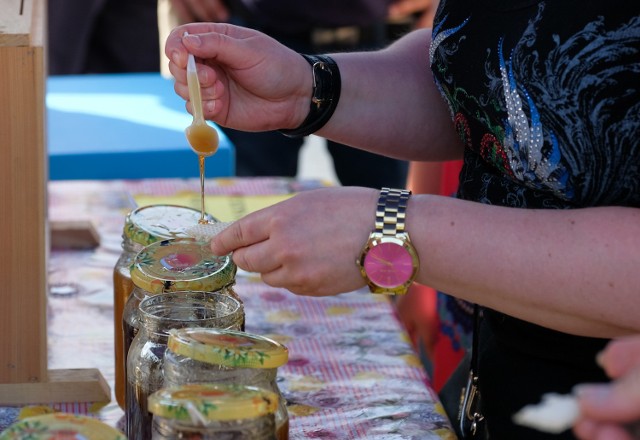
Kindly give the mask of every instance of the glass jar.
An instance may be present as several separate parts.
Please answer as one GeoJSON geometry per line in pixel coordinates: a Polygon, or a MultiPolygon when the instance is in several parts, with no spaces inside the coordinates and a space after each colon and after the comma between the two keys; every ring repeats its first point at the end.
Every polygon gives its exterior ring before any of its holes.
{"type": "Polygon", "coordinates": [[[52,413],[43,415],[28,417],[15,423],[0,433],[0,440],[31,440],[72,439],[111,440],[126,440],[126,437],[119,431],[94,418],[82,415],[77,415],[66,413],[52,413]]]}
{"type": "Polygon", "coordinates": [[[284,345],[263,336],[230,330],[207,328],[184,328],[172,332],[169,338],[164,364],[164,386],[177,386],[192,383],[229,383],[254,386],[272,391],[279,397],[279,404],[275,415],[277,440],[285,440],[289,438],[289,419],[285,400],[282,396],[277,384],[277,369],[288,361],[288,350],[284,345]]]}
{"type": "MultiPolygon", "coordinates": [[[[189,238],[180,238],[152,243],[138,252],[130,269],[130,274],[134,287],[124,307],[122,316],[123,342],[124,377],[127,378],[127,356],[132,341],[138,329],[138,307],[141,301],[147,297],[162,293],[180,291],[210,291],[228,295],[243,303],[233,289],[237,268],[229,256],[218,257],[212,254],[208,242],[202,242],[189,238]]],[[[241,329],[244,329],[244,314],[243,312],[241,329]]]]}
{"type": "Polygon", "coordinates": [[[148,297],[141,301],[139,308],[140,312],[139,330],[132,342],[127,359],[127,386],[125,396],[126,405],[125,414],[126,434],[130,440],[148,440],[151,436],[151,415],[148,411],[148,396],[163,387],[163,361],[170,330],[188,327],[207,327],[239,330],[244,312],[243,305],[236,299],[226,294],[207,292],[173,292],[148,297]]]}
{"type": "MultiPolygon", "coordinates": [[[[114,294],[114,346],[115,368],[115,384],[114,388],[116,399],[120,407],[124,408],[124,392],[126,379],[125,370],[124,332],[122,322],[122,317],[124,306],[133,289],[133,284],[130,274],[130,267],[136,255],[143,247],[161,240],[184,237],[188,237],[186,229],[197,224],[202,213],[198,210],[176,205],[150,205],[137,208],[129,213],[125,218],[122,237],[122,252],[114,268],[113,278],[114,294]]],[[[218,222],[215,218],[207,214],[206,219],[210,222],[218,222]]]]}
{"type": "Polygon", "coordinates": [[[153,415],[152,440],[173,440],[177,439],[188,440],[276,440],[274,412],[276,410],[278,398],[276,394],[260,388],[227,384],[196,384],[167,388],[157,391],[149,397],[149,408],[153,415]]]}

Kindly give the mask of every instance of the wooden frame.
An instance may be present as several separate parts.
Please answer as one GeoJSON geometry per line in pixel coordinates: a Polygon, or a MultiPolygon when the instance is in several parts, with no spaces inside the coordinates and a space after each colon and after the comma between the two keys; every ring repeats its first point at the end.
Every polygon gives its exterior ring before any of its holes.
{"type": "Polygon", "coordinates": [[[46,7],[45,0],[0,0],[0,104],[0,199],[0,282],[0,404],[9,405],[82,401],[87,402],[107,402],[111,399],[109,387],[99,371],[94,369],[48,371],[47,366],[47,349],[46,314],[49,235],[47,220],[47,155],[45,139],[45,53],[46,7]]]}

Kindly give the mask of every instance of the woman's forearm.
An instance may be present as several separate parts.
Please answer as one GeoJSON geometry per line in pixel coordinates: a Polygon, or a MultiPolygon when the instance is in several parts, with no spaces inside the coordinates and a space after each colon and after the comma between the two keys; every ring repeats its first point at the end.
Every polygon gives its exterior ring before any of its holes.
{"type": "Polygon", "coordinates": [[[612,337],[640,330],[640,265],[640,209],[617,207],[590,208],[569,210],[529,210],[499,207],[435,196],[414,196],[409,207],[407,224],[413,241],[418,244],[421,261],[419,281],[438,289],[522,319],[561,331],[587,336],[612,337]]]}

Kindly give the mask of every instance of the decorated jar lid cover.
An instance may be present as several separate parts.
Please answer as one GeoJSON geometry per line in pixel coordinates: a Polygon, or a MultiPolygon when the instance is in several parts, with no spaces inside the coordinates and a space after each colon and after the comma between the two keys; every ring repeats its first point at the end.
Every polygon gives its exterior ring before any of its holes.
{"type": "Polygon", "coordinates": [[[155,415],[169,419],[184,420],[190,420],[199,425],[205,425],[207,421],[224,421],[248,419],[252,419],[275,413],[278,403],[278,398],[275,393],[256,387],[228,384],[188,384],[159,390],[149,396],[148,403],[149,411],[155,415]]]}
{"type": "MultiPolygon", "coordinates": [[[[186,229],[198,224],[201,215],[200,211],[192,208],[176,205],[148,205],[136,209],[130,212],[125,218],[124,231],[124,235],[130,240],[143,246],[145,246],[162,240],[187,237],[186,229]]],[[[210,222],[218,222],[215,218],[209,214],[205,214],[205,218],[210,222]]]]}
{"type": "Polygon", "coordinates": [[[131,268],[131,278],[135,285],[152,294],[175,291],[216,291],[234,282],[237,269],[230,256],[216,256],[211,253],[209,242],[200,241],[190,238],[180,238],[152,243],[138,253],[131,268]]]}
{"type": "Polygon", "coordinates": [[[176,354],[207,363],[236,368],[259,368],[263,369],[276,368],[285,364],[288,360],[288,350],[284,345],[265,337],[237,331],[209,328],[185,328],[171,331],[167,347],[176,354]]]}
{"type": "Polygon", "coordinates": [[[119,431],[96,419],[86,416],[63,413],[53,413],[44,415],[29,417],[22,420],[12,425],[0,434],[0,440],[49,440],[53,439],[60,440],[126,440],[126,437],[119,431]]]}

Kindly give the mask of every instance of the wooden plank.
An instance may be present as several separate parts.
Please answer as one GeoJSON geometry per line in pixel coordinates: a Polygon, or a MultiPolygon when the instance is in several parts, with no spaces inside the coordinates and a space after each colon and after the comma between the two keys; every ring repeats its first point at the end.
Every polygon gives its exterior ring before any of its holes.
{"type": "Polygon", "coordinates": [[[30,45],[32,46],[45,47],[46,42],[45,35],[48,28],[47,21],[47,4],[46,0],[25,0],[25,9],[29,9],[30,12],[23,13],[28,17],[31,13],[30,28],[30,45]]]}
{"type": "MultiPolygon", "coordinates": [[[[0,383],[31,383],[47,381],[46,295],[47,287],[48,236],[46,227],[46,188],[47,176],[45,136],[45,73],[43,46],[0,46],[0,147],[3,152],[3,159],[0,163],[0,239],[4,249],[0,254],[0,278],[3,282],[2,291],[3,304],[0,308],[0,358],[0,383]]],[[[7,0],[0,0],[7,7],[7,0]]]]}
{"type": "Polygon", "coordinates": [[[49,237],[47,226],[47,186],[48,176],[45,127],[45,45],[46,11],[45,0],[0,0],[0,123],[0,148],[4,156],[0,163],[0,242],[4,246],[0,255],[0,276],[3,302],[0,314],[0,405],[20,405],[32,403],[75,402],[109,402],[111,393],[108,385],[97,369],[57,370],[47,371],[47,325],[46,314],[49,237]]]}
{"type": "Polygon", "coordinates": [[[41,0],[0,0],[0,46],[29,46],[31,43],[31,32],[33,24],[33,12],[34,2],[42,4],[41,0]]]}
{"type": "Polygon", "coordinates": [[[41,403],[49,404],[54,403],[85,402],[109,402],[111,398],[111,392],[108,384],[98,369],[71,369],[67,370],[50,370],[48,382],[13,384],[0,384],[0,405],[21,405],[41,403]]]}

